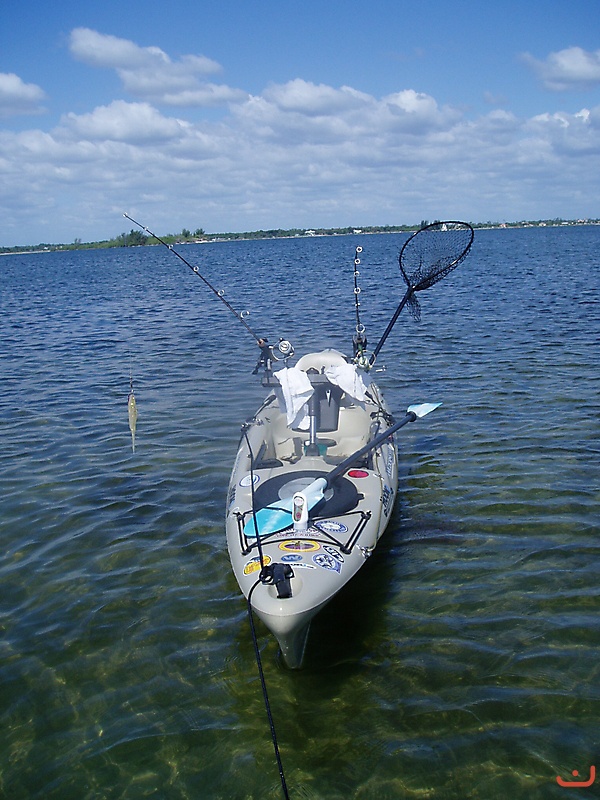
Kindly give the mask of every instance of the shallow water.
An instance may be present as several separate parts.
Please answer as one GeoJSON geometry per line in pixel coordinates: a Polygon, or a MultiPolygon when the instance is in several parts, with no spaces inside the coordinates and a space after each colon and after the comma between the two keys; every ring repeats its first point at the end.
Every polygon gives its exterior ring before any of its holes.
{"type": "MultiPolygon", "coordinates": [[[[291,798],[407,798],[560,798],[582,794],[558,786],[556,776],[586,775],[599,760],[600,591],[598,584],[600,517],[599,455],[600,227],[477,231],[473,252],[455,273],[421,295],[422,323],[403,314],[380,356],[378,379],[394,412],[421,401],[443,401],[442,408],[401,433],[400,496],[388,531],[362,573],[315,621],[303,672],[289,672],[280,665],[274,641],[259,627],[265,670],[291,798]]],[[[0,795],[9,799],[275,798],[282,797],[243,604],[230,570],[224,536],[225,495],[242,420],[253,413],[264,393],[251,373],[258,353],[252,338],[191,272],[164,248],[4,256],[0,261],[0,537],[0,795]],[[132,451],[126,408],[131,373],[139,411],[135,455],[132,451]]],[[[353,329],[352,260],[356,243],[362,244],[362,313],[373,345],[403,292],[396,260],[404,235],[381,235],[212,244],[181,247],[238,310],[249,308],[254,331],[292,339],[299,354],[328,345],[348,352],[353,329]]]]}

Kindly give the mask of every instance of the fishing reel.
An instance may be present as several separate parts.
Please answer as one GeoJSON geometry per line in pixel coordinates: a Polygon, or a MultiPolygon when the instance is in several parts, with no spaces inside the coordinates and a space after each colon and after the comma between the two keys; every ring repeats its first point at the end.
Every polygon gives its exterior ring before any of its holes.
{"type": "Polygon", "coordinates": [[[367,339],[364,325],[358,323],[356,327],[356,332],[353,338],[353,362],[360,368],[368,372],[371,366],[370,359],[370,354],[367,350],[367,339]]]}
{"type": "Polygon", "coordinates": [[[267,337],[256,340],[261,351],[259,358],[252,374],[256,375],[262,366],[269,377],[271,370],[271,363],[274,361],[282,361],[287,362],[294,354],[294,348],[290,341],[280,337],[277,346],[271,346],[268,342],[267,337]]]}
{"type": "Polygon", "coordinates": [[[277,349],[278,353],[277,354],[273,348],[273,359],[277,361],[282,360],[286,361],[294,355],[294,348],[290,341],[280,337],[276,350],[277,349]]]}

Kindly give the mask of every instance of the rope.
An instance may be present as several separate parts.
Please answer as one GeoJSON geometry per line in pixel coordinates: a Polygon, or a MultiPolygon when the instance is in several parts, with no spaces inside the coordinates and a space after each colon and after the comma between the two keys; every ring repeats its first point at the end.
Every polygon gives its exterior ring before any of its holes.
{"type": "Polygon", "coordinates": [[[289,800],[289,795],[279,749],[277,737],[267,689],[254,620],[252,605],[252,596],[258,585],[272,582],[272,575],[265,566],[260,534],[257,523],[254,487],[254,458],[247,431],[249,426],[245,423],[241,430],[247,445],[250,458],[250,477],[252,504],[252,512],[261,567],[259,578],[252,587],[247,598],[247,609],[256,662],[266,711],[276,760],[280,777],[284,799],[289,800]]]}
{"type": "Polygon", "coordinates": [[[255,625],[251,601],[252,595],[256,587],[263,581],[259,578],[250,590],[247,600],[247,606],[248,614],[256,660],[262,690],[266,713],[269,723],[275,756],[281,781],[281,785],[284,797],[289,800],[289,796],[275,728],[274,721],[270,705],[258,642],[255,625]]]}

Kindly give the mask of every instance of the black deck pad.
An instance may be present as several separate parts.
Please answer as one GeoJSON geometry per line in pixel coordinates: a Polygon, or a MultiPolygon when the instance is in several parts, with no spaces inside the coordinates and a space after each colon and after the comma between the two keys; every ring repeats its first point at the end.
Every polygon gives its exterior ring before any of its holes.
{"type": "MultiPolygon", "coordinates": [[[[280,474],[261,483],[255,489],[254,498],[257,511],[286,497],[291,497],[295,492],[303,490],[317,478],[326,477],[327,473],[323,471],[307,470],[280,474]]],[[[316,505],[311,515],[326,516],[332,517],[344,514],[352,510],[357,506],[361,496],[352,482],[346,478],[342,477],[335,480],[332,485],[326,489],[324,499],[316,505]]]]}

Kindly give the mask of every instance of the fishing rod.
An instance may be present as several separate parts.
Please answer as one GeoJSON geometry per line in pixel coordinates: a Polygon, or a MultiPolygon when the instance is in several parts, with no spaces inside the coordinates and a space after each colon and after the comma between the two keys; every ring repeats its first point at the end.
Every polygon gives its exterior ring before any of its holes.
{"type": "Polygon", "coordinates": [[[399,257],[399,267],[404,280],[408,288],[374,350],[368,362],[372,365],[388,337],[406,303],[416,321],[420,320],[420,307],[416,293],[432,286],[454,270],[468,256],[474,237],[474,230],[469,223],[457,221],[434,222],[413,233],[402,247],[399,257]]]}
{"type": "Polygon", "coordinates": [[[188,261],[170,244],[165,241],[139,222],[134,219],[127,213],[123,213],[124,217],[129,220],[172,252],[187,266],[193,271],[213,293],[217,298],[221,300],[224,304],[253,337],[261,349],[267,338],[257,335],[247,322],[246,318],[251,313],[248,311],[237,312],[225,298],[223,290],[217,290],[200,272],[198,267],[193,265],[188,261]]]}
{"type": "Polygon", "coordinates": [[[359,267],[361,262],[360,257],[363,249],[360,245],[355,248],[354,267],[354,285],[355,313],[356,317],[355,334],[353,337],[353,345],[354,359],[357,364],[366,368],[370,367],[366,353],[367,343],[366,330],[364,325],[361,321],[360,314],[360,299],[361,289],[357,282],[360,275],[359,267]]]}

